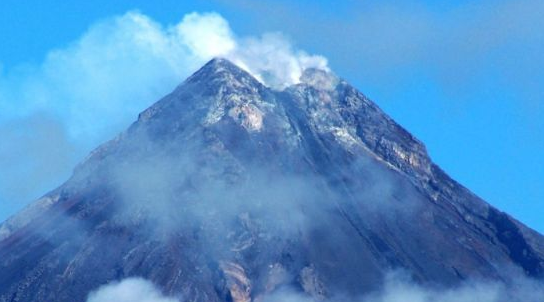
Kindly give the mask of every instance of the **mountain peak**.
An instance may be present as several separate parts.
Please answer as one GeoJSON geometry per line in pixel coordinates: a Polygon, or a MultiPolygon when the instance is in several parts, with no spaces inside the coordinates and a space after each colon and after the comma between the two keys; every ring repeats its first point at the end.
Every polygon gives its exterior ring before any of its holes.
{"type": "Polygon", "coordinates": [[[209,70],[213,72],[217,72],[228,71],[236,73],[243,70],[235,64],[230,61],[230,60],[220,57],[215,57],[206,63],[201,69],[202,70],[209,70]]]}
{"type": "Polygon", "coordinates": [[[267,87],[262,84],[249,73],[225,58],[214,58],[207,63],[182,83],[170,94],[140,114],[139,121],[148,124],[152,119],[154,124],[160,126],[161,130],[191,123],[196,123],[208,127],[226,120],[233,120],[248,131],[258,131],[262,128],[264,116],[271,106],[267,87]]]}
{"type": "Polygon", "coordinates": [[[263,85],[248,72],[225,58],[214,58],[207,63],[186,80],[186,83],[208,82],[213,85],[233,85],[239,88],[242,86],[261,86],[263,85]]]}

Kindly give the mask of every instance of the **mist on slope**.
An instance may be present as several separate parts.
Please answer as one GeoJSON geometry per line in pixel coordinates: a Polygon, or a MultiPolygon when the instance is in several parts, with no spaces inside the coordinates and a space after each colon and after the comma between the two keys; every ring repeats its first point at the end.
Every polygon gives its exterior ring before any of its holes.
{"type": "MultiPolygon", "coordinates": [[[[261,236],[296,240],[320,227],[332,227],[325,219],[326,213],[339,210],[344,197],[330,190],[330,186],[316,175],[304,175],[288,172],[281,177],[273,174],[266,165],[245,165],[243,170],[235,171],[236,159],[218,161],[213,155],[205,154],[204,142],[193,141],[183,144],[182,153],[167,143],[159,143],[144,135],[136,139],[143,153],[136,152],[133,158],[125,157],[123,162],[114,165],[111,181],[120,198],[117,223],[130,223],[142,217],[155,238],[165,238],[190,226],[199,228],[202,233],[201,242],[206,252],[223,261],[232,261],[235,254],[252,244],[250,240],[232,240],[239,235],[234,230],[240,226],[261,236]]],[[[271,302],[353,301],[358,302],[507,302],[538,301],[544,294],[544,285],[517,272],[512,272],[508,280],[502,282],[479,279],[469,279],[452,288],[420,284],[411,278],[407,272],[391,270],[384,278],[379,289],[362,296],[354,296],[341,292],[327,292],[325,296],[312,296],[298,288],[281,285],[266,293],[254,293],[254,301],[271,302]]],[[[363,180],[355,187],[357,198],[367,212],[364,219],[395,219],[396,215],[409,215],[421,205],[407,186],[387,170],[379,169],[370,159],[360,159],[352,164],[363,174],[370,177],[363,180]]],[[[295,280],[300,277],[284,270],[282,280],[295,280]]],[[[87,300],[106,302],[110,294],[103,294],[103,300],[87,300]]],[[[103,287],[110,291],[119,285],[114,284],[103,287]]],[[[94,294],[103,292],[102,287],[94,294]]],[[[185,301],[181,296],[177,301],[185,301]]]]}

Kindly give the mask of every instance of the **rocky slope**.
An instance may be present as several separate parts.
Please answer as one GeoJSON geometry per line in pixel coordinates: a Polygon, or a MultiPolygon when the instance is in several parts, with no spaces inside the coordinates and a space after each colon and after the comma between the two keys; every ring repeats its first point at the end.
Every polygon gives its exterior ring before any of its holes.
{"type": "Polygon", "coordinates": [[[506,280],[512,272],[535,278],[544,278],[544,237],[486,203],[450,178],[430,160],[423,144],[391,119],[361,93],[331,73],[320,70],[306,70],[299,84],[277,91],[265,87],[249,74],[226,60],[216,59],[208,63],[168,95],[140,114],[137,121],[115,139],[101,146],[76,168],[72,177],[67,182],[0,226],[0,301],[84,301],[90,291],[111,281],[133,276],[144,277],[159,285],[166,295],[183,296],[186,301],[260,301],[265,295],[286,286],[318,300],[338,294],[359,295],[378,287],[389,271],[404,270],[418,283],[451,286],[469,278],[506,280]]]}

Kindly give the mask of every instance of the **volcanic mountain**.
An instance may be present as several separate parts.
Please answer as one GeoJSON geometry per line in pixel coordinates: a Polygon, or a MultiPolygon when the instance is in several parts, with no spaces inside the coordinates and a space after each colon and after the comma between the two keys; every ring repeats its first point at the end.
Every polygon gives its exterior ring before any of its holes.
{"type": "Polygon", "coordinates": [[[85,301],[88,293],[106,283],[130,277],[141,277],[153,282],[167,295],[190,301],[260,301],[269,293],[287,287],[318,301],[337,295],[358,296],[378,288],[390,271],[405,271],[415,283],[436,286],[455,286],[468,279],[506,281],[513,273],[536,279],[544,278],[544,237],[496,209],[453,180],[430,159],[423,144],[391,119],[359,91],[330,72],[316,69],[305,69],[299,83],[278,91],[265,86],[247,72],[225,59],[214,59],[188,78],[172,92],[143,112],[127,130],[95,150],[77,167],[69,180],[0,226],[0,301],[85,301]]]}

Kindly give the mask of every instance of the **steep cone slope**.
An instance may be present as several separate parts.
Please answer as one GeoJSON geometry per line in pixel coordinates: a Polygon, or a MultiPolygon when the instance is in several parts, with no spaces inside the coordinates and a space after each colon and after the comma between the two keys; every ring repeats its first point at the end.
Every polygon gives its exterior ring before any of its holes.
{"type": "Polygon", "coordinates": [[[339,294],[356,296],[378,288],[388,271],[406,271],[416,283],[452,286],[468,278],[506,280],[512,272],[540,279],[544,273],[544,238],[505,214],[493,208],[451,179],[431,162],[423,145],[349,84],[324,70],[306,70],[299,83],[280,92],[265,87],[249,74],[224,59],[215,59],[207,64],[168,95],[146,110],[127,131],[95,150],[75,171],[70,180],[0,226],[0,301],[84,301],[89,292],[108,282],[134,276],[146,278],[159,285],[165,294],[184,297],[187,301],[256,301],[280,288],[288,287],[319,300],[339,294]]]}

